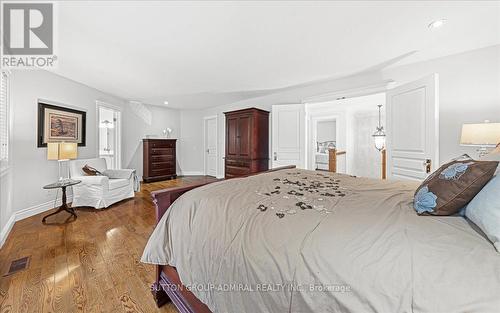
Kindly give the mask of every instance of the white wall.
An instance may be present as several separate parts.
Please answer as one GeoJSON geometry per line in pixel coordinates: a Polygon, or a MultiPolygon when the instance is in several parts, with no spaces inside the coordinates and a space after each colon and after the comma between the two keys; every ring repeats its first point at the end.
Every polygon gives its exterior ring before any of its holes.
{"type": "Polygon", "coordinates": [[[336,124],[335,120],[330,120],[332,121],[319,121],[317,124],[317,141],[319,142],[332,141],[336,141],[336,124]]]}
{"type": "Polygon", "coordinates": [[[1,211],[2,231],[0,239],[1,244],[10,226],[6,221],[23,218],[51,208],[55,197],[55,190],[42,190],[43,185],[56,181],[58,177],[58,165],[56,161],[48,161],[46,155],[46,148],[37,148],[37,107],[38,99],[47,100],[64,106],[86,111],[86,147],[78,147],[78,158],[91,158],[97,156],[97,128],[96,105],[97,100],[123,108],[122,115],[122,167],[136,168],[140,176],[142,173],[142,149],[139,141],[147,134],[161,134],[162,129],[169,127],[174,129],[173,136],[177,136],[179,131],[179,111],[145,105],[145,110],[150,112],[152,119],[146,120],[121,99],[49,72],[38,70],[14,70],[10,77],[11,92],[10,103],[12,110],[11,151],[11,166],[7,175],[2,177],[1,196],[1,211]]]}
{"type": "MultiPolygon", "coordinates": [[[[194,111],[181,111],[180,116],[180,138],[179,143],[181,152],[179,156],[180,174],[185,175],[204,175],[204,161],[203,157],[204,152],[203,141],[203,117],[209,115],[200,110],[196,110],[194,111]]],[[[218,130],[220,131],[221,126],[220,116],[218,122],[218,130]]],[[[219,153],[221,140],[219,139],[218,153],[219,153]]]]}
{"type": "Polygon", "coordinates": [[[349,154],[350,166],[348,174],[364,177],[381,178],[382,158],[381,152],[376,149],[374,145],[374,141],[371,135],[374,133],[378,120],[378,113],[375,108],[370,111],[359,111],[353,113],[350,125],[349,124],[352,143],[352,148],[348,152],[349,154]]]}
{"type": "Polygon", "coordinates": [[[370,95],[343,100],[347,118],[346,126],[347,142],[347,173],[353,175],[365,177],[381,178],[381,154],[374,146],[372,135],[375,131],[378,124],[378,109],[377,105],[383,105],[381,112],[382,125],[385,125],[385,93],[370,95]]]}
{"type": "MultiPolygon", "coordinates": [[[[475,156],[474,149],[469,147],[461,147],[458,142],[462,123],[473,122],[480,122],[486,119],[496,122],[500,121],[500,45],[494,46],[436,59],[402,66],[396,66],[379,70],[364,72],[339,79],[298,88],[287,89],[282,92],[261,97],[237,102],[233,104],[197,111],[182,111],[181,116],[181,126],[185,129],[184,123],[189,123],[191,128],[186,143],[191,147],[203,147],[203,137],[202,118],[209,115],[218,115],[219,131],[219,176],[223,175],[224,137],[224,119],[223,112],[248,107],[258,107],[269,111],[274,104],[300,103],[309,97],[348,90],[360,89],[383,83],[390,79],[395,80],[397,85],[406,83],[434,73],[440,73],[440,145],[441,163],[463,153],[470,153],[475,156]]],[[[199,150],[191,150],[189,156],[181,153],[183,171],[203,171],[203,148],[199,150]]],[[[182,132],[180,141],[184,140],[182,132]]]]}

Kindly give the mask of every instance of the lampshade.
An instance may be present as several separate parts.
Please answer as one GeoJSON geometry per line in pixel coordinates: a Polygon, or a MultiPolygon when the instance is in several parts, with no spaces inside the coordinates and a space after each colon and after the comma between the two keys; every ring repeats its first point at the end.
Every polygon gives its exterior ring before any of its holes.
{"type": "Polygon", "coordinates": [[[481,146],[496,146],[500,141],[500,123],[481,123],[477,124],[463,124],[462,129],[460,145],[481,146]]]}
{"type": "Polygon", "coordinates": [[[77,143],[52,142],[47,144],[47,160],[60,160],[77,159],[77,143]]]}

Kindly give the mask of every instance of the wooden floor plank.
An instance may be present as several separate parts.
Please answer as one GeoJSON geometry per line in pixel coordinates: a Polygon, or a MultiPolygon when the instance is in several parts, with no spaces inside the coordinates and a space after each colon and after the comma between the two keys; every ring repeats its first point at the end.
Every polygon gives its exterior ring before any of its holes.
{"type": "MultiPolygon", "coordinates": [[[[6,272],[13,260],[26,256],[31,257],[28,269],[6,277],[0,277],[0,313],[31,312],[71,313],[76,312],[101,312],[105,313],[144,312],[156,312],[177,313],[176,308],[170,303],[157,309],[150,292],[150,286],[154,279],[154,266],[140,263],[140,257],[146,242],[155,225],[155,215],[150,193],[152,191],[214,179],[209,177],[183,177],[173,180],[143,184],[141,192],[137,193],[135,198],[118,203],[107,209],[99,210],[88,208],[77,209],[78,217],[76,221],[61,225],[42,225],[41,219],[47,212],[17,222],[0,252],[0,276],[6,272]]],[[[62,213],[51,218],[50,222],[63,223],[67,216],[62,213]]]]}

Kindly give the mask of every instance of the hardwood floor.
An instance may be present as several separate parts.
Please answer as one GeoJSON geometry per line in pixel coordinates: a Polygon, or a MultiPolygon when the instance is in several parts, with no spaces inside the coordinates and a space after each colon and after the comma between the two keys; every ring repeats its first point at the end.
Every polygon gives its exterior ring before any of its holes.
{"type": "MultiPolygon", "coordinates": [[[[139,261],[146,242],[155,225],[155,213],[150,197],[150,191],[176,186],[180,186],[213,178],[200,176],[179,178],[174,180],[145,184],[134,199],[126,200],[103,210],[96,210],[88,208],[77,209],[78,220],[62,225],[43,225],[40,220],[47,212],[17,222],[0,252],[0,275],[6,274],[12,260],[27,256],[31,257],[29,268],[6,277],[0,276],[0,312],[61,312],[65,313],[76,312],[177,312],[174,306],[170,303],[158,309],[152,299],[150,286],[154,279],[154,266],[143,264],[139,261]]],[[[64,212],[50,218],[46,222],[63,222],[68,215],[64,212]]]]}

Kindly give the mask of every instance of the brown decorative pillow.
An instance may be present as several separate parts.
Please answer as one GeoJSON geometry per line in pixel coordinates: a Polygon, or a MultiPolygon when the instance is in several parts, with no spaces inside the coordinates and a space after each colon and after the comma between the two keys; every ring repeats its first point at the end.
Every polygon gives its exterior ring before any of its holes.
{"type": "Polygon", "coordinates": [[[96,169],[86,164],[82,169],[85,174],[89,176],[103,175],[102,174],[102,173],[96,169]]]}
{"type": "Polygon", "coordinates": [[[498,165],[499,161],[478,161],[470,159],[461,159],[459,160],[454,160],[442,166],[425,180],[416,191],[414,199],[414,207],[418,214],[445,215],[451,215],[456,213],[463,207],[472,200],[475,196],[493,176],[498,165]]]}

